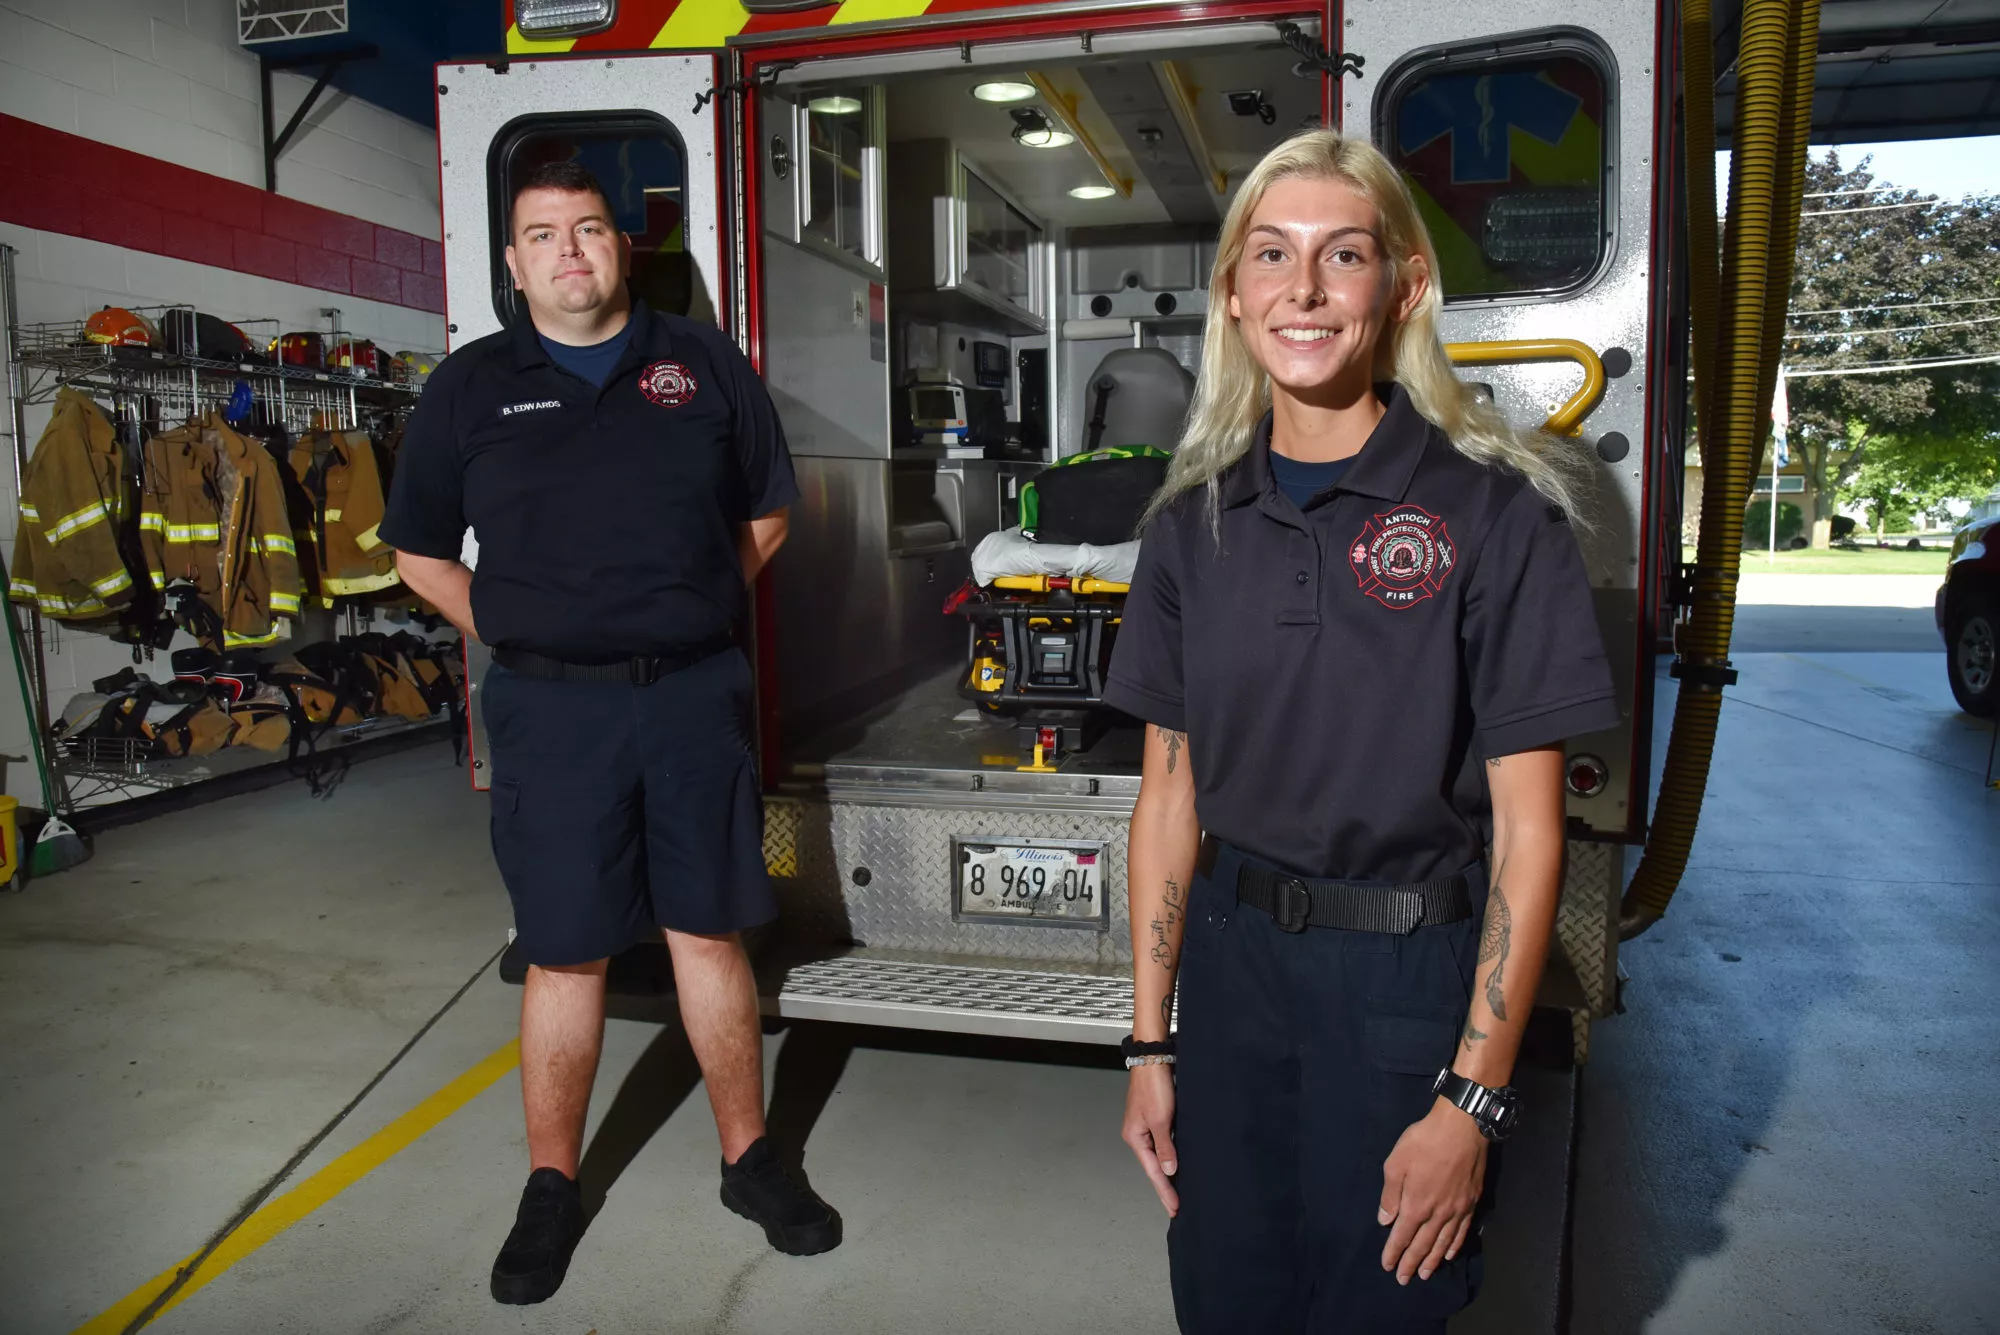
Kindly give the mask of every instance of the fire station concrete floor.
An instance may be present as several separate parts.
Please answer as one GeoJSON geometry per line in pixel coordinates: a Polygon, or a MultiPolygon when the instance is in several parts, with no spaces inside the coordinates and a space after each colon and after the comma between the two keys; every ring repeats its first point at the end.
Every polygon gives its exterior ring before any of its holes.
{"type": "MultiPolygon", "coordinates": [[[[585,1179],[607,1195],[558,1297],[539,1309],[500,1309],[485,1296],[486,1268],[511,1219],[525,1164],[517,1085],[506,1055],[519,997],[486,967],[508,923],[486,852],[484,805],[438,746],[364,764],[325,802],[288,786],[105,832],[92,862],[0,901],[0,1200],[0,1331],[68,1332],[140,1295],[91,1331],[126,1330],[155,1280],[201,1249],[349,1104],[354,1107],[274,1188],[275,1205],[230,1237],[150,1329],[165,1332],[934,1332],[1154,1332],[1171,1330],[1160,1213],[1115,1135],[1124,1076],[1102,1052],[799,1025],[767,1044],[782,1135],[803,1139],[811,1178],[845,1213],[846,1244],[822,1258],[783,1258],[716,1202],[713,1130],[676,1029],[636,1017],[609,1026],[585,1179]],[[408,1044],[408,1053],[358,1102],[355,1095],[408,1044]]],[[[1951,708],[1936,644],[1907,653],[1747,653],[1729,702],[1694,862],[1668,919],[1626,950],[1628,1013],[1599,1024],[1586,1072],[1570,1260],[1573,1332],[1980,1332],[1999,1323],[2000,1067],[1982,1038],[2000,1009],[2000,793],[1981,788],[1989,734],[1951,708]]],[[[1559,1205],[1561,1183],[1508,1183],[1559,1205]]]]}

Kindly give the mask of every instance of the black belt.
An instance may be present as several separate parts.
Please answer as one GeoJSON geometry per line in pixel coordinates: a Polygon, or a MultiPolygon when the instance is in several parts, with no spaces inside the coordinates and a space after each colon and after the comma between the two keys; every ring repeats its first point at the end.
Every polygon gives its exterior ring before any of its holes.
{"type": "Polygon", "coordinates": [[[548,657],[517,648],[497,647],[492,651],[495,663],[519,675],[542,680],[647,685],[699,663],[733,647],[733,640],[722,638],[670,654],[655,656],[639,656],[602,662],[580,662],[548,657]]]}
{"type": "MultiPolygon", "coordinates": [[[[1309,926],[1408,935],[1420,925],[1454,922],[1471,917],[1474,912],[1469,873],[1459,873],[1418,883],[1389,885],[1298,877],[1204,837],[1201,855],[1202,870],[1212,872],[1220,852],[1226,849],[1238,863],[1234,889],[1238,901],[1271,914],[1280,929],[1297,934],[1309,926]]],[[[1483,867],[1473,867],[1470,875],[1485,876],[1483,867]]]]}

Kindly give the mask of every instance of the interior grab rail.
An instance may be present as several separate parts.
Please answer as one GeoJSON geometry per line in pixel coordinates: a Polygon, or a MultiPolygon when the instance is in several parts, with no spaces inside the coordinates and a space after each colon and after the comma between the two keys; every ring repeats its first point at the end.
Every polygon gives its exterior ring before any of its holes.
{"type": "Polygon", "coordinates": [[[1545,430],[1560,436],[1577,436],[1584,418],[1602,398],[1607,381],[1602,362],[1595,350],[1579,340],[1562,338],[1475,341],[1445,344],[1446,355],[1457,365],[1484,365],[1553,360],[1574,360],[1584,371],[1583,383],[1546,419],[1545,430]]]}

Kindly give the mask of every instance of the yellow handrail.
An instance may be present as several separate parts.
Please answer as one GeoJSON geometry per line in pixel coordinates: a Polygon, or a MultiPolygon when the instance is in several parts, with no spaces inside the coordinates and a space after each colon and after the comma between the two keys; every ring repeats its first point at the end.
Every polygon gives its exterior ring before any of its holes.
{"type": "Polygon", "coordinates": [[[1446,344],[1446,353],[1455,364],[1480,365],[1549,360],[1573,360],[1583,368],[1584,382],[1545,422],[1546,429],[1555,434],[1569,436],[1579,435],[1581,422],[1603,396],[1606,378],[1602,363],[1594,350],[1581,341],[1563,338],[1498,340],[1446,344]]]}

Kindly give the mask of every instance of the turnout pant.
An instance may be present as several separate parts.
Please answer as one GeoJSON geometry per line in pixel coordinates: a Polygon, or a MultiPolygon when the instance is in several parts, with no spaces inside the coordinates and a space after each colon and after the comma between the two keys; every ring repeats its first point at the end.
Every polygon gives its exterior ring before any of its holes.
{"type": "MultiPolygon", "coordinates": [[[[1486,892],[1485,875],[1470,872],[1475,913],[1458,922],[1420,926],[1408,936],[1318,928],[1288,934],[1268,914],[1235,900],[1234,885],[1245,854],[1223,844],[1211,872],[1197,876],[1192,889],[1180,971],[1175,1143],[1180,1211],[1168,1230],[1174,1304],[1183,1335],[1259,1332],[1268,1335],[1443,1335],[1446,1319],[1472,1301],[1483,1275],[1477,1221],[1456,1259],[1404,1288],[1379,1263],[1390,1229],[1377,1223],[1385,1161],[1403,1131],[1432,1109],[1432,1080],[1451,1061],[1468,1009],[1486,892]]],[[[1481,1217],[1490,1206],[1499,1155],[1491,1152],[1481,1217]]]]}

